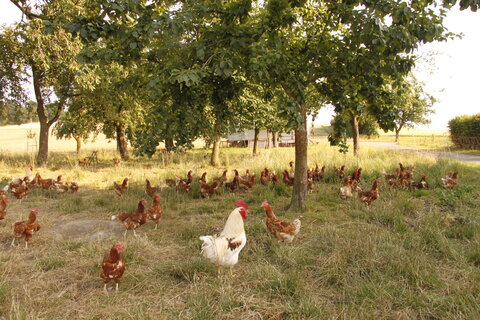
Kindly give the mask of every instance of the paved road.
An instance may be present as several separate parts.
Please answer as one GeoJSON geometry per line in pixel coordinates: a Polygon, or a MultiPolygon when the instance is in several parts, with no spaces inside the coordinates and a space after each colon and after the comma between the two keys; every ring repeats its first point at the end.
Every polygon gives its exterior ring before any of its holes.
{"type": "Polygon", "coordinates": [[[390,149],[407,152],[413,152],[428,156],[445,158],[458,161],[480,164],[480,156],[473,155],[469,155],[457,153],[444,151],[430,150],[419,149],[412,147],[405,146],[399,145],[394,142],[380,142],[362,141],[360,145],[365,145],[387,149],[390,149]]]}

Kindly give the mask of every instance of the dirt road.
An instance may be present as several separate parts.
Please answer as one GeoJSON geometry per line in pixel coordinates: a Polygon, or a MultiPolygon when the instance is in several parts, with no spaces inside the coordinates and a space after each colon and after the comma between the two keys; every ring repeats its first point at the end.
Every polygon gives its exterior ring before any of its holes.
{"type": "Polygon", "coordinates": [[[480,164],[480,156],[463,154],[445,151],[419,149],[412,147],[405,146],[399,145],[394,142],[379,142],[365,141],[360,144],[364,145],[376,147],[401,151],[406,152],[413,152],[428,156],[435,157],[445,158],[458,161],[480,164]]]}

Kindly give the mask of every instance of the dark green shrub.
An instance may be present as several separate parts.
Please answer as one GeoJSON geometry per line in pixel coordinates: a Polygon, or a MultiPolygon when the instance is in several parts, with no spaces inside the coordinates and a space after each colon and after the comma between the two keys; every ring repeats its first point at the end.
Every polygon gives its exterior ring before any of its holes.
{"type": "Polygon", "coordinates": [[[467,115],[459,116],[454,118],[449,121],[448,125],[450,132],[451,139],[455,146],[462,148],[480,149],[480,113],[479,113],[475,115],[467,115]]]}

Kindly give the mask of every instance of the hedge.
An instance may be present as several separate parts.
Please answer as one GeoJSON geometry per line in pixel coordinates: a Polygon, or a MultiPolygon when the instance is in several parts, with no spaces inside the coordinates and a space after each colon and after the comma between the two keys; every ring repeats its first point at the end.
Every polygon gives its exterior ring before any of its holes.
{"type": "Polygon", "coordinates": [[[459,116],[450,120],[448,124],[451,139],[455,146],[463,148],[469,148],[480,149],[480,113],[473,115],[467,115],[459,116]]]}

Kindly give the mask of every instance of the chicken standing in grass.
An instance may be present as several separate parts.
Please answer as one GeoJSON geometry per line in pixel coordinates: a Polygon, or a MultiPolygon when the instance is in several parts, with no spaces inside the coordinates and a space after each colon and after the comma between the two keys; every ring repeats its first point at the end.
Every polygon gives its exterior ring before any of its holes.
{"type": "Polygon", "coordinates": [[[278,219],[276,217],[271,206],[266,201],[262,201],[262,206],[265,210],[267,216],[266,223],[267,230],[279,240],[284,241],[289,243],[292,242],[295,237],[299,232],[301,227],[301,221],[298,219],[296,219],[292,222],[281,221],[278,219]]]}
{"type": "Polygon", "coordinates": [[[103,259],[102,266],[102,271],[100,275],[104,282],[104,291],[107,292],[107,284],[111,281],[115,281],[115,290],[118,291],[119,283],[124,273],[125,269],[125,261],[121,254],[125,248],[125,244],[122,242],[118,242],[113,246],[109,252],[105,254],[103,259]]]}
{"type": "Polygon", "coordinates": [[[348,199],[352,197],[352,187],[351,182],[352,178],[351,176],[347,176],[344,181],[344,186],[340,188],[340,198],[344,200],[348,199]]]}
{"type": "Polygon", "coordinates": [[[358,194],[361,201],[365,203],[369,206],[374,200],[378,199],[379,195],[378,186],[380,184],[381,180],[380,178],[377,178],[374,182],[371,190],[367,191],[359,191],[358,194]]]}
{"type": "Polygon", "coordinates": [[[411,188],[416,189],[427,189],[428,187],[428,185],[426,181],[426,176],[425,174],[421,174],[421,180],[417,182],[418,181],[412,181],[411,184],[411,188]]]}
{"type": "Polygon", "coordinates": [[[452,189],[456,184],[457,186],[458,178],[458,171],[454,171],[456,172],[450,172],[448,176],[444,178],[442,178],[443,187],[447,189],[452,189]]]}
{"type": "Polygon", "coordinates": [[[11,183],[9,186],[11,193],[18,199],[22,199],[26,196],[29,189],[25,182],[23,182],[19,185],[18,185],[11,183]]]}
{"type": "Polygon", "coordinates": [[[139,202],[136,212],[127,212],[121,213],[116,216],[111,216],[112,220],[118,219],[122,222],[126,229],[124,235],[125,238],[128,230],[133,230],[134,236],[137,237],[136,231],[135,230],[145,223],[147,218],[147,213],[145,207],[147,203],[145,199],[142,198],[139,202]]]}
{"type": "Polygon", "coordinates": [[[212,194],[216,193],[218,187],[220,186],[221,182],[220,180],[217,180],[210,184],[207,183],[201,180],[199,182],[200,186],[200,190],[202,194],[202,197],[207,198],[209,198],[212,194]]]}
{"type": "Polygon", "coordinates": [[[155,222],[155,230],[159,229],[158,228],[158,225],[162,216],[163,212],[163,210],[160,205],[161,196],[159,194],[155,194],[153,197],[153,202],[152,207],[149,208],[147,212],[148,218],[154,222],[155,222]]]}
{"type": "Polygon", "coordinates": [[[282,180],[285,184],[289,186],[293,186],[294,184],[294,179],[287,170],[284,170],[283,173],[283,180],[282,180]]]}
{"type": "Polygon", "coordinates": [[[117,182],[114,182],[114,190],[117,195],[121,196],[128,191],[128,183],[129,179],[127,177],[123,180],[122,184],[118,184],[117,182]]]}
{"type": "Polygon", "coordinates": [[[79,188],[79,187],[78,183],[73,181],[73,182],[70,183],[70,191],[73,193],[78,192],[79,188]]]}
{"type": "Polygon", "coordinates": [[[319,167],[317,163],[316,166],[313,172],[313,180],[315,181],[319,181],[323,180],[323,179],[325,175],[325,171],[326,167],[324,164],[321,169],[319,167]]]}
{"type": "Polygon", "coordinates": [[[231,212],[227,220],[224,228],[220,235],[208,236],[201,236],[199,240],[203,241],[201,251],[202,255],[217,266],[217,275],[220,275],[220,267],[230,267],[230,272],[233,272],[232,267],[237,264],[240,251],[244,248],[247,240],[244,228],[244,224],[243,220],[246,219],[246,215],[248,210],[248,205],[242,201],[235,202],[236,208],[231,212]]]}
{"type": "Polygon", "coordinates": [[[150,183],[149,179],[146,179],[146,188],[145,190],[147,195],[151,196],[149,197],[155,197],[153,196],[159,192],[159,188],[157,187],[152,187],[151,183],[150,183]]]}
{"type": "Polygon", "coordinates": [[[2,220],[6,217],[7,209],[7,204],[8,200],[6,196],[2,195],[0,197],[0,220],[2,220]]]}
{"type": "Polygon", "coordinates": [[[28,248],[28,242],[32,237],[34,233],[40,229],[40,225],[36,223],[37,213],[38,215],[38,209],[34,208],[30,213],[27,221],[23,221],[17,222],[13,225],[13,238],[11,246],[15,246],[15,239],[24,237],[25,241],[25,248],[28,248]]]}

